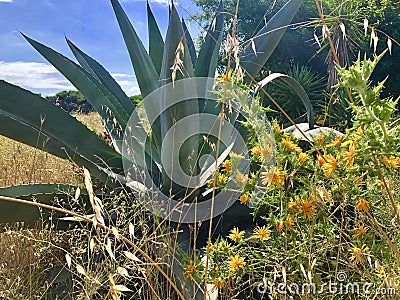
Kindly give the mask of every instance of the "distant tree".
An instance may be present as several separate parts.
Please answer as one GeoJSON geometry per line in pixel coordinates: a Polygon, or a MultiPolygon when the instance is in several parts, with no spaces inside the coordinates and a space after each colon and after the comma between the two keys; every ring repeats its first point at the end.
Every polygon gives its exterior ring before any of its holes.
{"type": "Polygon", "coordinates": [[[142,96],[139,94],[137,95],[130,96],[130,98],[134,103],[138,103],[142,101],[142,96]]]}
{"type": "Polygon", "coordinates": [[[79,91],[75,91],[71,90],[72,91],[63,91],[58,93],[54,96],[47,96],[46,99],[50,101],[56,105],[61,107],[64,110],[70,113],[73,112],[77,112],[86,114],[94,110],[94,109],[91,105],[79,91]]]}

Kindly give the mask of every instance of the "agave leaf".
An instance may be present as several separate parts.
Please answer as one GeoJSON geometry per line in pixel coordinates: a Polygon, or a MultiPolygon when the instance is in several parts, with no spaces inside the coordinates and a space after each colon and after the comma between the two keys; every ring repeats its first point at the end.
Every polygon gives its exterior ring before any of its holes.
{"type": "Polygon", "coordinates": [[[48,47],[24,35],[28,42],[44,57],[66,77],[86,98],[93,106],[105,122],[109,132],[114,136],[114,140],[122,140],[122,128],[125,127],[130,115],[118,101],[106,88],[103,84],[74,62],[48,47]]]}
{"type": "Polygon", "coordinates": [[[58,107],[52,104],[39,96],[21,88],[0,80],[0,110],[3,122],[7,122],[9,127],[1,126],[0,132],[12,138],[31,145],[35,147],[40,147],[43,145],[38,143],[38,137],[43,135],[43,139],[41,142],[45,144],[47,137],[49,140],[47,146],[51,147],[53,154],[65,158],[67,154],[73,159],[77,155],[86,161],[90,161],[97,164],[110,167],[114,170],[118,171],[122,170],[120,155],[117,153],[95,134],[81,123],[58,107]],[[56,147],[63,147],[63,149],[56,147]]]}
{"type": "Polygon", "coordinates": [[[120,104],[124,109],[125,112],[130,115],[134,111],[135,107],[134,103],[131,100],[125,93],[120,86],[104,67],[91,57],[85,53],[75,45],[68,39],[66,38],[67,43],[76,58],[83,68],[102,83],[120,104]]]}
{"type": "MultiPolygon", "coordinates": [[[[135,105],[133,103],[110,74],[99,64],[94,60],[83,52],[70,41],[67,38],[67,42],[73,52],[75,56],[83,67],[103,84],[115,97],[130,115],[130,118],[139,118],[135,109],[135,105]]],[[[147,134],[142,126],[135,126],[131,131],[132,136],[138,140],[146,144],[145,151],[159,163],[159,155],[155,147],[151,144],[147,138],[147,134]]],[[[121,145],[118,145],[118,149],[121,149],[121,145]]],[[[122,139],[119,136],[118,139],[122,139]]]]}
{"type": "Polygon", "coordinates": [[[216,14],[214,17],[215,23],[214,21],[207,30],[207,34],[200,50],[199,53],[195,68],[195,73],[197,77],[209,77],[214,78],[217,66],[218,60],[218,56],[223,34],[224,14],[224,9],[222,1],[220,1],[216,14]]]}
{"type": "Polygon", "coordinates": [[[251,82],[251,78],[256,76],[267,61],[280,41],[288,26],[297,12],[303,1],[304,0],[290,0],[282,7],[252,39],[252,42],[247,45],[241,55],[241,66],[251,75],[244,78],[247,82],[251,82]],[[253,49],[257,49],[255,54],[253,49]]]}
{"type": "Polygon", "coordinates": [[[159,76],[154,65],[143,44],[133,27],[126,14],[120,4],[117,0],[111,0],[112,5],[121,31],[130,56],[135,73],[142,96],[144,98],[153,91],[157,89],[159,85],[159,76]]]}
{"type": "MultiPolygon", "coordinates": [[[[27,185],[19,185],[0,188],[0,195],[4,197],[17,198],[26,200],[30,200],[34,199],[34,201],[49,205],[51,206],[55,197],[62,198],[67,198],[76,187],[65,184],[29,184],[27,185]]],[[[50,215],[50,211],[44,210],[40,211],[36,206],[16,203],[7,201],[0,201],[0,223],[22,222],[26,225],[34,225],[41,217],[46,221],[50,215]]],[[[90,208],[90,203],[85,195],[81,195],[88,208],[90,208]]],[[[62,213],[57,213],[52,217],[62,217],[62,213]]]]}
{"type": "Polygon", "coordinates": [[[149,4],[147,1],[148,30],[149,38],[149,55],[158,74],[160,74],[162,63],[164,43],[161,33],[149,4]]]}
{"type": "Polygon", "coordinates": [[[190,56],[192,61],[193,67],[195,67],[197,59],[197,56],[195,46],[192,38],[189,31],[183,18],[182,19],[182,26],[185,34],[186,42],[188,46],[190,56]]]}
{"type": "Polygon", "coordinates": [[[307,116],[309,127],[310,129],[314,128],[314,117],[313,108],[308,96],[301,85],[294,79],[290,76],[279,73],[273,73],[265,78],[261,81],[259,82],[256,88],[255,93],[256,94],[265,86],[269,83],[276,79],[280,79],[284,81],[291,87],[292,87],[299,97],[307,111],[307,116]]]}

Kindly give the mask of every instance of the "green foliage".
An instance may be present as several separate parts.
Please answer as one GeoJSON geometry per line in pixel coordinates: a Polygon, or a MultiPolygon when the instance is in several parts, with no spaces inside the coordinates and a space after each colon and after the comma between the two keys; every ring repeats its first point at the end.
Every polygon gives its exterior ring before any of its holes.
{"type": "Polygon", "coordinates": [[[95,109],[92,106],[84,97],[79,91],[75,91],[71,90],[72,91],[64,91],[60,92],[53,96],[47,96],[46,99],[56,105],[61,107],[64,110],[69,113],[75,112],[87,114],[95,109]]]}

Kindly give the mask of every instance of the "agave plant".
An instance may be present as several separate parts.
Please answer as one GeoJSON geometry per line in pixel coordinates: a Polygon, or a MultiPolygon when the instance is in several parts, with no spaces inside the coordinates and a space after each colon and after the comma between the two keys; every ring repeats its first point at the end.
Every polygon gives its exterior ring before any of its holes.
{"type": "MultiPolygon", "coordinates": [[[[86,167],[94,177],[112,188],[124,183],[123,163],[121,154],[123,135],[131,115],[136,113],[135,105],[108,72],[96,61],[67,39],[68,44],[79,64],[25,35],[25,39],[45,58],[65,76],[85,97],[101,116],[106,129],[112,140],[112,148],[74,118],[39,96],[4,81],[0,81],[0,134],[29,145],[40,148],[59,157],[72,160],[78,165],[86,167]]],[[[147,51],[118,1],[110,0],[130,56],[142,97],[144,98],[162,86],[172,82],[177,49],[181,48],[183,73],[177,72],[175,81],[185,78],[215,77],[224,20],[223,6],[221,2],[201,47],[197,53],[192,39],[183,20],[181,20],[174,5],[171,6],[169,22],[165,42],[149,5],[147,5],[148,15],[149,51],[147,51]]],[[[240,54],[242,66],[246,73],[245,80],[256,76],[275,48],[302,2],[301,0],[291,0],[266,24],[240,54]]],[[[157,121],[152,124],[150,133],[141,128],[137,130],[136,135],[149,136],[144,144],[146,160],[152,160],[148,164],[154,177],[163,171],[159,166],[161,138],[172,125],[171,120],[176,120],[195,113],[209,113],[217,115],[221,109],[205,101],[194,103],[181,103],[173,110],[166,111],[157,121]]],[[[7,195],[17,197],[31,194],[28,187],[7,188],[7,195]]],[[[198,141],[193,139],[181,152],[186,155],[193,150],[198,141]]],[[[175,184],[173,195],[181,195],[180,189],[186,188],[175,184]]],[[[45,193],[57,190],[58,186],[46,186],[45,193]]],[[[313,127],[312,111],[308,109],[310,126],[313,127]]],[[[158,176],[160,186],[167,186],[161,181],[168,176],[158,176]]],[[[145,107],[147,114],[153,108],[145,107]]],[[[7,215],[8,208],[0,210],[7,215]]],[[[13,215],[14,220],[18,220],[18,215],[13,215]]],[[[298,91],[302,90],[300,86],[295,86],[298,91]]],[[[304,96],[305,103],[309,100],[304,96]]]]}

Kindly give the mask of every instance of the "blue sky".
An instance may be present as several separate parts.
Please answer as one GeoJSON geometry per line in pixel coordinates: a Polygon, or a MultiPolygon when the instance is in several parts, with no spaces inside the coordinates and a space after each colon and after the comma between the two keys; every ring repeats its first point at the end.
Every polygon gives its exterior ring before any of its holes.
{"type": "MultiPolygon", "coordinates": [[[[29,90],[46,95],[51,95],[66,89],[73,89],[69,82],[30,46],[20,34],[21,32],[67,56],[67,57],[74,58],[64,40],[65,35],[79,47],[102,64],[117,80],[128,95],[138,94],[138,89],[131,64],[109,0],[0,0],[0,78],[29,90]]],[[[120,0],[133,25],[147,48],[147,27],[146,0],[120,0]]],[[[150,4],[164,36],[166,31],[168,19],[168,0],[150,0],[150,4]]],[[[181,16],[188,18],[187,10],[192,13],[199,11],[190,0],[179,0],[177,6],[181,16]]],[[[193,36],[197,35],[201,29],[193,22],[189,27],[193,36]]]]}

